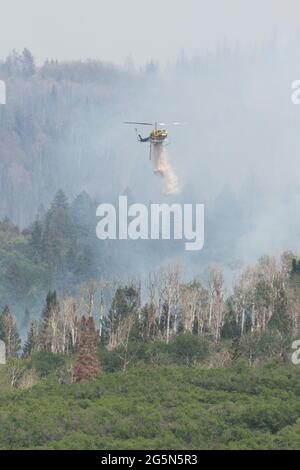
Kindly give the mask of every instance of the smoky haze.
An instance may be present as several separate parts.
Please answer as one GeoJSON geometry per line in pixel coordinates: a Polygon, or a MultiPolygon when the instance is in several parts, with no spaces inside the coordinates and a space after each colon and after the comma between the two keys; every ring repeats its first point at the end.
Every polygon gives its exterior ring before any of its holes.
{"type": "Polygon", "coordinates": [[[299,28],[299,2],[295,0],[255,0],[248,2],[241,0],[154,0],[150,2],[135,0],[112,0],[108,1],[100,0],[31,0],[23,1],[13,0],[9,2],[0,2],[1,27],[0,32],[0,56],[4,57],[14,49],[21,50],[26,47],[32,50],[40,64],[47,58],[54,58],[60,60],[97,59],[122,63],[130,56],[139,65],[150,59],[160,60],[162,64],[175,59],[179,51],[183,49],[190,57],[213,50],[225,41],[233,46],[246,47],[260,47],[276,31],[283,42],[299,28]]]}
{"type": "MultiPolygon", "coordinates": [[[[7,82],[8,103],[0,109],[1,123],[0,163],[1,187],[0,215],[9,217],[24,228],[34,219],[41,205],[48,207],[56,191],[61,187],[71,199],[84,189],[98,202],[115,202],[119,194],[128,194],[129,200],[144,203],[157,202],[206,203],[205,246],[203,252],[188,254],[176,246],[165,247],[165,259],[183,260],[194,273],[216,262],[233,271],[264,254],[299,248],[300,223],[297,216],[300,199],[299,142],[300,107],[291,104],[291,82],[300,77],[299,36],[296,32],[297,2],[252,2],[250,7],[241,2],[183,2],[153,2],[142,16],[140,2],[85,2],[86,8],[82,17],[82,2],[60,2],[61,10],[58,16],[58,1],[42,6],[32,0],[23,5],[18,1],[19,14],[15,22],[23,21],[12,37],[8,35],[8,20],[0,32],[8,41],[1,43],[0,78],[7,82]],[[188,126],[168,127],[170,143],[166,148],[168,159],[178,179],[179,193],[164,196],[161,179],[153,174],[148,145],[137,143],[134,129],[121,123],[130,120],[187,121],[188,126]],[[15,46],[21,51],[26,44],[38,60],[38,66],[31,70],[26,59],[24,68],[17,53],[4,57],[15,46]],[[121,64],[130,55],[134,58],[123,65],[106,64],[105,60],[121,64]],[[42,62],[47,56],[61,59],[42,62]],[[105,59],[75,61],[87,57],[105,59]],[[153,23],[158,33],[153,35],[153,23]]],[[[119,246],[119,263],[141,271],[156,267],[162,256],[129,244],[119,246]]],[[[10,5],[5,6],[7,19],[12,20],[10,5]]],[[[147,135],[149,128],[138,128],[142,135],[147,135]]]]}

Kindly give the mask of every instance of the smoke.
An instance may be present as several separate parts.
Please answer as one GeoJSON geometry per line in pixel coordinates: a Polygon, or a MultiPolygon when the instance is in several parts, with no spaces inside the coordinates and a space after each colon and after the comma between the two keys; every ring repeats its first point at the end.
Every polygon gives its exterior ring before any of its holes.
{"type": "Polygon", "coordinates": [[[163,144],[154,144],[153,149],[154,173],[160,175],[164,178],[163,189],[163,194],[168,195],[175,194],[179,192],[179,186],[177,176],[174,171],[168,160],[168,157],[163,144]]]}
{"type": "MultiPolygon", "coordinates": [[[[299,140],[300,107],[291,103],[291,82],[299,77],[300,51],[298,40],[281,47],[270,41],[262,50],[223,49],[210,54],[171,64],[162,69],[146,69],[133,72],[105,67],[100,63],[57,63],[44,67],[31,78],[10,80],[10,98],[6,106],[1,108],[0,145],[0,215],[9,217],[24,227],[34,218],[40,203],[47,207],[58,189],[62,187],[71,198],[84,189],[97,201],[113,202],[126,188],[131,194],[132,201],[147,203],[154,201],[159,203],[166,202],[163,192],[178,203],[206,203],[206,225],[205,248],[199,253],[184,254],[184,261],[199,271],[200,259],[202,267],[213,263],[232,265],[245,264],[266,253],[277,253],[282,250],[299,249],[300,231],[299,205],[300,201],[299,140]],[[169,123],[177,119],[190,124],[183,127],[171,126],[169,134],[171,147],[152,145],[152,162],[147,161],[148,147],[136,143],[133,130],[120,123],[130,119],[139,121],[162,119],[169,123]],[[21,101],[24,115],[16,131],[15,124],[21,101]],[[160,178],[153,175],[150,166],[160,178]],[[55,83],[55,94],[51,93],[55,83]],[[180,184],[179,195],[177,176],[180,184]]],[[[125,268],[129,259],[133,267],[147,270],[154,265],[153,251],[141,242],[141,248],[121,247],[125,268]]],[[[170,244],[167,257],[176,256],[175,248],[170,244]]],[[[163,256],[157,256],[154,262],[160,262],[163,256]]]]}

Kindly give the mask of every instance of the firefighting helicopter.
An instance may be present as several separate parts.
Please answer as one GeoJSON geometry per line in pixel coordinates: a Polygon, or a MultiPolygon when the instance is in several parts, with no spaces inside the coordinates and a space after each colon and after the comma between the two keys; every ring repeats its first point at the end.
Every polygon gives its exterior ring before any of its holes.
{"type": "Polygon", "coordinates": [[[150,142],[150,161],[152,158],[152,153],[159,154],[162,147],[166,142],[168,138],[168,133],[164,126],[187,124],[188,123],[174,122],[170,123],[158,122],[151,123],[147,122],[125,121],[124,124],[135,125],[140,126],[140,125],[153,127],[152,131],[151,131],[149,136],[143,138],[136,128],[135,129],[137,136],[138,141],[143,143],[150,142]]]}

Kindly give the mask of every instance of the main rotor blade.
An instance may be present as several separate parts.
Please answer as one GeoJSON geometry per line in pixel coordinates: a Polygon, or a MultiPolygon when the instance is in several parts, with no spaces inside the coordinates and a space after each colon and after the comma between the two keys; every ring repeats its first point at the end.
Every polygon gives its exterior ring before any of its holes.
{"type": "Polygon", "coordinates": [[[157,125],[161,126],[165,126],[176,125],[174,126],[181,125],[186,125],[189,123],[185,122],[179,122],[175,121],[177,122],[157,122],[157,125]]]}
{"type": "Polygon", "coordinates": [[[130,124],[145,125],[151,126],[155,125],[153,123],[143,122],[134,122],[129,121],[125,122],[122,123],[126,124],[130,124]]]}

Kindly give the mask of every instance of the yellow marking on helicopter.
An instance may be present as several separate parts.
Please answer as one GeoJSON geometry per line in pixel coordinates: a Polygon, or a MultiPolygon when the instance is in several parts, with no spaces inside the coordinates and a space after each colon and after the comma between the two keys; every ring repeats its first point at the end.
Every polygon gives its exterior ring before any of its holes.
{"type": "Polygon", "coordinates": [[[150,134],[150,138],[153,143],[158,142],[162,142],[167,139],[168,135],[167,131],[164,129],[153,129],[150,134]]]}

